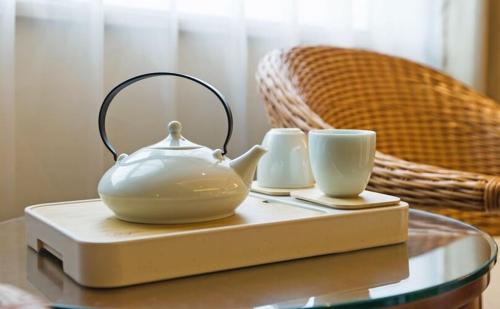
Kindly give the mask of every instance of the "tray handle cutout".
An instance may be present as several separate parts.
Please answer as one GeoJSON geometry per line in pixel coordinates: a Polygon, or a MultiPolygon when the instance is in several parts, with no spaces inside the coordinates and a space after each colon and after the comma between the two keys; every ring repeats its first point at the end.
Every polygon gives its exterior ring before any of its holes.
{"type": "Polygon", "coordinates": [[[39,239],[37,239],[37,250],[38,252],[42,251],[46,251],[47,252],[61,261],[63,260],[63,257],[61,253],[53,248],[52,247],[41,240],[39,239]]]}

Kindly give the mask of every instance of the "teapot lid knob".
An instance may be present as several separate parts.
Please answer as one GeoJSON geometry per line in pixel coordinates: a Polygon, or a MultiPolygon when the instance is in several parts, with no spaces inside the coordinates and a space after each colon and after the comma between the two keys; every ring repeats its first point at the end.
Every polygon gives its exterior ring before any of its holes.
{"type": "Polygon", "coordinates": [[[188,140],[181,135],[182,126],[179,121],[170,121],[167,126],[169,135],[168,134],[167,138],[155,144],[148,147],[149,148],[159,149],[182,150],[202,148],[203,146],[194,143],[188,140]]]}
{"type": "Polygon", "coordinates": [[[177,139],[181,138],[181,136],[182,124],[178,121],[171,121],[168,125],[168,131],[170,136],[177,139]]]}

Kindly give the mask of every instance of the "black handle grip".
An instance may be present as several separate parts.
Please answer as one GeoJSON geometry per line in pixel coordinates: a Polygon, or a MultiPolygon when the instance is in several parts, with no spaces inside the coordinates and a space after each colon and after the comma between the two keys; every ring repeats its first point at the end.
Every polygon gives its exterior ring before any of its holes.
{"type": "Polygon", "coordinates": [[[117,152],[108,140],[105,127],[106,114],[111,103],[114,98],[121,90],[134,83],[147,78],[158,76],[174,76],[188,79],[203,86],[209,90],[219,99],[223,106],[227,117],[228,125],[227,134],[223,146],[223,155],[227,154],[227,146],[231,137],[233,128],[233,121],[231,109],[221,93],[213,86],[197,78],[184,74],[169,72],[154,72],[136,76],[124,81],[116,86],[108,93],[103,102],[100,109],[98,122],[100,135],[103,142],[106,147],[112,154],[115,161],[117,160],[117,152]]]}

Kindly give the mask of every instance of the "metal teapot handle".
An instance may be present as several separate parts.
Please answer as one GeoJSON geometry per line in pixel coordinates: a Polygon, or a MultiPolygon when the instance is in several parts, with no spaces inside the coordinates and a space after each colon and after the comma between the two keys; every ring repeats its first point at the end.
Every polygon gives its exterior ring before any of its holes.
{"type": "Polygon", "coordinates": [[[107,149],[111,152],[115,161],[116,161],[118,156],[116,151],[109,141],[106,133],[105,124],[107,110],[115,96],[123,89],[132,84],[141,80],[157,76],[174,76],[188,79],[203,86],[209,90],[219,99],[223,106],[227,117],[228,125],[227,134],[223,146],[222,153],[224,156],[227,152],[227,146],[232,135],[233,121],[231,109],[221,93],[213,86],[197,78],[184,74],[169,72],[154,72],[136,76],[124,81],[116,86],[108,93],[103,102],[100,109],[98,121],[99,127],[99,132],[102,140],[107,149]]]}

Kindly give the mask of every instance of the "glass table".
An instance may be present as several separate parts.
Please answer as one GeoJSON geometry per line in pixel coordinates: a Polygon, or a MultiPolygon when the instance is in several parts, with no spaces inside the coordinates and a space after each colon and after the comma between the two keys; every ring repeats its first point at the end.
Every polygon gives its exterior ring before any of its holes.
{"type": "Polygon", "coordinates": [[[408,243],[277,263],[122,288],[106,289],[94,289],[81,287],[62,272],[61,262],[48,254],[38,254],[27,247],[25,241],[24,220],[20,218],[0,223],[0,283],[10,284],[26,290],[57,306],[121,307],[248,308],[307,308],[322,307],[345,308],[366,308],[395,306],[399,308],[411,308],[429,306],[440,308],[481,308],[481,294],[489,283],[489,273],[497,259],[497,245],[489,235],[459,221],[417,210],[411,210],[408,243]]]}

